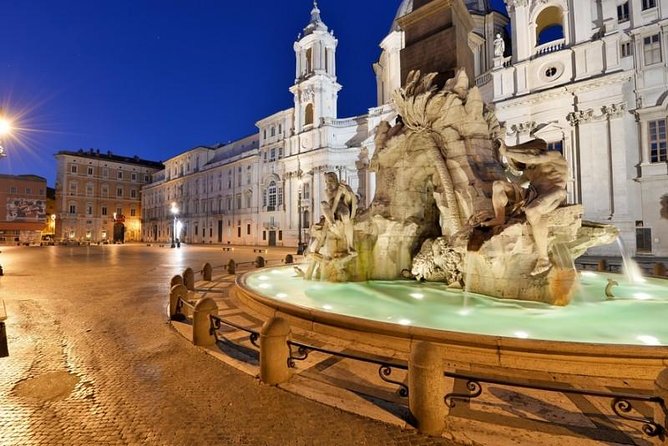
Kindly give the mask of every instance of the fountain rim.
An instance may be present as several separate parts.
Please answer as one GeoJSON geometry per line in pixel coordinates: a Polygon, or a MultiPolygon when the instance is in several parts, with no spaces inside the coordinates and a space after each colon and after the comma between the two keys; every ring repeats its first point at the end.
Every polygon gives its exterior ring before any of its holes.
{"type": "Polygon", "coordinates": [[[276,268],[275,266],[257,269],[238,275],[235,280],[236,288],[245,296],[260,304],[298,320],[330,326],[347,331],[378,334],[408,340],[436,342],[442,344],[488,349],[501,349],[514,352],[536,353],[542,355],[557,356],[562,354],[571,356],[663,360],[668,366],[668,346],[656,346],[629,344],[616,344],[517,338],[511,337],[462,332],[414,326],[407,326],[340,314],[334,312],[305,307],[270,298],[251,289],[246,283],[247,276],[276,268]]]}

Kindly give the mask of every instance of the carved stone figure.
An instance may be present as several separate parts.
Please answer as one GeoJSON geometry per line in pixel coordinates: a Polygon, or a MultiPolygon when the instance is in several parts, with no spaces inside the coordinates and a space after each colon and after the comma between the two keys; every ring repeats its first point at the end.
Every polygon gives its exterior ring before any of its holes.
{"type": "Polygon", "coordinates": [[[501,35],[502,34],[497,33],[495,38],[493,42],[494,44],[494,56],[498,58],[500,58],[504,56],[505,50],[505,42],[501,35]]]}
{"type": "Polygon", "coordinates": [[[548,270],[551,266],[548,254],[548,229],[544,216],[559,207],[566,199],[566,184],[568,169],[567,163],[561,154],[555,151],[547,151],[547,144],[541,140],[535,140],[524,144],[510,148],[506,148],[505,144],[500,144],[499,155],[506,158],[513,169],[523,171],[522,176],[514,181],[508,181],[498,180],[494,182],[492,200],[495,216],[492,220],[482,223],[486,226],[498,226],[506,223],[505,212],[508,201],[514,202],[516,210],[520,206],[532,228],[533,237],[539,257],[530,275],[537,275],[548,270]],[[522,182],[529,186],[523,190],[519,187],[522,182]]]}
{"type": "Polygon", "coordinates": [[[338,178],[335,172],[327,172],[325,175],[325,194],[329,200],[321,202],[321,210],[330,229],[335,229],[339,222],[344,234],[347,246],[348,252],[354,252],[353,237],[353,228],[352,219],[354,219],[357,211],[357,197],[349,186],[343,182],[339,182],[338,178]]]}

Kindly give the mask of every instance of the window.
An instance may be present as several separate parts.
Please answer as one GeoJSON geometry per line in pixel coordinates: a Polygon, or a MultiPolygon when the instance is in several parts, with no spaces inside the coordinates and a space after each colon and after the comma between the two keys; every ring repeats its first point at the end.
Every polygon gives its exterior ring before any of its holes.
{"type": "Polygon", "coordinates": [[[107,185],[103,185],[102,188],[102,197],[108,197],[109,190],[107,185]]]}
{"type": "Polygon", "coordinates": [[[310,47],[306,52],[306,69],[307,73],[311,72],[312,70],[312,50],[310,47]]]}
{"type": "Polygon", "coordinates": [[[107,216],[108,214],[108,210],[106,206],[102,206],[101,209],[101,215],[103,216],[107,216]]]}
{"type": "Polygon", "coordinates": [[[282,132],[282,124],[278,124],[278,133],[281,134],[282,132]]]}
{"type": "Polygon", "coordinates": [[[639,227],[636,230],[636,248],[638,253],[652,253],[652,241],[651,228],[639,227]]]}
{"type": "Polygon", "coordinates": [[[241,209],[242,205],[241,207],[242,202],[241,195],[237,195],[236,198],[236,209],[241,209]]]}
{"type": "Polygon", "coordinates": [[[302,227],[305,229],[310,227],[310,214],[308,210],[303,211],[302,227]]]}
{"type": "Polygon", "coordinates": [[[648,134],[650,154],[650,162],[655,163],[660,162],[664,162],[668,160],[666,130],[666,119],[662,119],[648,122],[648,134]]]}
{"type": "Polygon", "coordinates": [[[86,189],[86,195],[89,196],[93,196],[94,194],[94,186],[91,184],[87,184],[86,189]]]}
{"type": "Polygon", "coordinates": [[[240,225],[237,229],[237,237],[240,238],[241,236],[241,229],[240,225]]]}
{"type": "Polygon", "coordinates": [[[306,105],[304,117],[304,125],[312,125],[313,123],[314,118],[313,113],[313,104],[310,103],[306,105]]]}
{"type": "Polygon", "coordinates": [[[620,22],[624,22],[629,20],[629,2],[627,1],[623,3],[618,5],[617,4],[617,9],[618,21],[620,22]]]}
{"type": "Polygon", "coordinates": [[[88,176],[92,176],[93,174],[93,167],[89,166],[87,169],[87,174],[88,176]]]}
{"type": "Polygon", "coordinates": [[[32,193],[31,188],[26,187],[25,191],[26,195],[31,195],[32,193]]]}
{"type": "Polygon", "coordinates": [[[149,175],[144,175],[144,182],[146,183],[150,182],[150,179],[149,175]]]}
{"type": "Polygon", "coordinates": [[[262,236],[262,240],[265,241],[266,241],[266,231],[263,231],[262,234],[263,234],[262,236]]]}
{"type": "Polygon", "coordinates": [[[656,0],[642,0],[642,8],[643,12],[645,10],[651,9],[656,7],[656,0]]]}
{"type": "Polygon", "coordinates": [[[559,141],[557,142],[551,142],[547,144],[547,150],[550,151],[556,151],[562,154],[563,156],[563,141],[559,141]]]}
{"type": "Polygon", "coordinates": [[[108,168],[106,167],[104,167],[102,172],[102,176],[105,178],[108,178],[108,168]]]}
{"type": "Polygon", "coordinates": [[[93,207],[89,202],[86,207],[86,215],[91,216],[93,213],[93,207]]]}
{"type": "Polygon", "coordinates": [[[251,233],[251,224],[247,224],[247,235],[250,235],[251,233]]]}
{"type": "Polygon", "coordinates": [[[131,172],[131,181],[136,182],[137,180],[137,174],[133,172],[132,174],[131,172]]]}
{"type": "Polygon", "coordinates": [[[273,125],[271,128],[271,135],[272,137],[276,136],[276,129],[273,125]]]}
{"type": "Polygon", "coordinates": [[[123,195],[123,189],[124,188],[120,187],[118,188],[117,189],[117,197],[122,197],[123,195]]]}
{"type": "Polygon", "coordinates": [[[132,208],[130,212],[130,214],[132,217],[136,216],[136,209],[132,208]]]}
{"type": "Polygon", "coordinates": [[[267,137],[267,133],[266,129],[267,128],[263,129],[263,139],[266,139],[267,137]]]}
{"type": "Polygon", "coordinates": [[[633,53],[633,49],[632,42],[625,42],[621,44],[621,50],[622,58],[628,57],[632,56],[633,53]]]}
{"type": "Polygon", "coordinates": [[[230,211],[232,210],[232,201],[230,197],[227,197],[227,210],[230,211]]]}
{"type": "Polygon", "coordinates": [[[71,173],[75,173],[75,175],[78,171],[78,166],[76,165],[72,165],[71,168],[71,173]]]}
{"type": "Polygon", "coordinates": [[[662,62],[661,51],[661,46],[659,33],[655,35],[644,37],[643,41],[644,53],[644,59],[645,65],[650,65],[662,62]]]}
{"type": "Polygon", "coordinates": [[[270,151],[270,161],[272,161],[272,162],[276,160],[276,148],[272,148],[270,151]]]}
{"type": "Polygon", "coordinates": [[[17,187],[15,186],[11,186],[10,189],[10,193],[15,194],[17,193],[17,187]]]}
{"type": "Polygon", "coordinates": [[[137,198],[137,190],[133,189],[131,191],[131,198],[137,198]]]}
{"type": "Polygon", "coordinates": [[[278,240],[281,241],[283,240],[283,235],[282,230],[279,230],[278,233],[278,240]]]}
{"type": "Polygon", "coordinates": [[[304,182],[303,185],[302,189],[303,191],[303,198],[306,199],[310,199],[310,186],[308,182],[304,182]]]}
{"type": "Polygon", "coordinates": [[[251,208],[252,194],[248,193],[245,196],[245,207],[247,208],[251,208]]]}
{"type": "Polygon", "coordinates": [[[269,211],[273,211],[276,209],[277,201],[277,189],[276,184],[273,180],[267,189],[267,210],[269,211]]]}
{"type": "Polygon", "coordinates": [[[118,207],[116,210],[116,215],[119,216],[123,215],[122,208],[118,207]]]}
{"type": "Polygon", "coordinates": [[[76,204],[70,204],[69,207],[69,214],[76,214],[76,204]]]}
{"type": "Polygon", "coordinates": [[[278,152],[278,159],[283,158],[283,147],[279,147],[278,152]]]}
{"type": "Polygon", "coordinates": [[[70,184],[70,195],[76,195],[77,193],[77,183],[75,182],[71,183],[70,184]]]}

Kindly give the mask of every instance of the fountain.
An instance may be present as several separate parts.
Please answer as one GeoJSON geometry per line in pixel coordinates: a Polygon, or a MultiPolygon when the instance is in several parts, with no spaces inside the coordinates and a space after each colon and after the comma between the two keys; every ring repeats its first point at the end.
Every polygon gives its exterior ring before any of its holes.
{"type": "Polygon", "coordinates": [[[369,209],[358,210],[354,192],[333,174],[327,174],[321,222],[314,226],[305,264],[297,272],[291,267],[270,268],[241,276],[237,293],[239,300],[265,316],[285,315],[292,325],[387,348],[406,358],[417,339],[445,345],[449,364],[458,369],[506,368],[551,374],[644,379],[654,379],[667,364],[668,352],[668,294],[662,280],[629,281],[618,275],[575,271],[574,260],[589,248],[615,242],[619,233],[613,226],[582,221],[582,205],[565,205],[566,164],[559,152],[548,152],[544,141],[537,140],[506,148],[498,121],[462,69],[441,89],[433,84],[434,75],[410,74],[405,87],[395,92],[394,101],[399,117],[394,127],[382,122],[376,133],[376,150],[369,166],[377,172],[377,192],[369,209]]]}

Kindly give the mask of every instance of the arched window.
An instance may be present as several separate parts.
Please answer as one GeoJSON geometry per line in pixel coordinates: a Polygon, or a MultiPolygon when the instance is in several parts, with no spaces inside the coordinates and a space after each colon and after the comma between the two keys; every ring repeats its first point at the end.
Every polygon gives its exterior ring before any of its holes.
{"type": "Polygon", "coordinates": [[[273,138],[276,134],[276,129],[273,125],[271,128],[271,135],[273,138]]]}
{"type": "Polygon", "coordinates": [[[313,116],[313,104],[310,103],[306,105],[304,117],[304,125],[312,125],[314,117],[313,116]]]}
{"type": "Polygon", "coordinates": [[[307,74],[311,72],[312,70],[312,49],[310,48],[306,50],[306,72],[307,74]]]}
{"type": "Polygon", "coordinates": [[[277,201],[277,187],[275,181],[271,181],[267,189],[267,211],[273,211],[276,209],[277,201]]]}
{"type": "Polygon", "coordinates": [[[541,45],[546,43],[564,38],[564,19],[562,10],[556,6],[549,6],[540,12],[536,20],[536,46],[541,45]]]}

